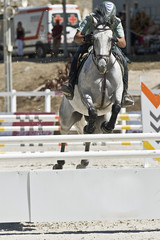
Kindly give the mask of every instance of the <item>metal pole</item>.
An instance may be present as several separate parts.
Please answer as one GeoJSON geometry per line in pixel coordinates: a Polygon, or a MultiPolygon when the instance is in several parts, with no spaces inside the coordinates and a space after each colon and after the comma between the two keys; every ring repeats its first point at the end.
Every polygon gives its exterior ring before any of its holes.
{"type": "MultiPolygon", "coordinates": [[[[5,74],[4,78],[5,84],[5,91],[7,92],[11,92],[12,90],[12,53],[11,36],[11,22],[10,18],[8,18],[7,12],[7,8],[10,4],[10,0],[4,0],[4,17],[3,22],[4,26],[3,30],[4,42],[4,58],[5,74]]],[[[5,106],[4,104],[5,110],[5,112],[11,112],[11,97],[7,96],[5,100],[5,106]]]]}
{"type": "Polygon", "coordinates": [[[64,57],[67,57],[68,56],[67,45],[67,38],[66,27],[67,23],[66,8],[66,0],[62,0],[63,8],[63,20],[64,18],[63,24],[63,28],[64,42],[64,57]]]}
{"type": "Polygon", "coordinates": [[[130,33],[130,0],[126,0],[126,34],[127,48],[127,54],[130,54],[131,52],[131,48],[130,33]]]}

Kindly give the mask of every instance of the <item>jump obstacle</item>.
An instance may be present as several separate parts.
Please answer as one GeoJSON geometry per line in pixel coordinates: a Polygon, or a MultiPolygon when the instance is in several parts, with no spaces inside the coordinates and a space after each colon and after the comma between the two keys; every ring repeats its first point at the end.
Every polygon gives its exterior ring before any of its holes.
{"type": "MultiPolygon", "coordinates": [[[[7,171],[0,171],[0,186],[1,190],[0,207],[0,222],[29,222],[78,221],[109,220],[147,219],[155,219],[160,217],[160,186],[156,183],[160,181],[160,168],[137,168],[97,169],[89,168],[87,169],[75,170],[71,169],[57,170],[7,171]]],[[[0,162],[4,161],[19,160],[21,163],[24,159],[33,161],[36,159],[41,160],[51,159],[55,160],[63,158],[67,161],[71,159],[75,161],[85,158],[92,160],[97,159],[106,161],[111,158],[126,159],[156,157],[160,157],[160,150],[148,151],[144,150],[138,151],[118,151],[86,152],[82,151],[58,153],[59,152],[29,153],[12,152],[4,154],[0,153],[0,162]]],[[[0,142],[11,144],[13,143],[38,144],[42,142],[45,144],[53,142],[53,144],[64,141],[69,142],[91,141],[98,142],[114,142],[123,140],[128,141],[128,139],[136,141],[153,140],[160,140],[160,133],[138,133],[134,134],[110,134],[82,135],[26,136],[15,136],[1,137],[0,142]]]]}
{"type": "MultiPolygon", "coordinates": [[[[0,186],[1,190],[0,207],[0,222],[36,222],[71,221],[115,220],[138,219],[160,219],[160,185],[156,183],[160,182],[160,168],[122,168],[112,169],[108,168],[102,169],[96,169],[90,168],[78,170],[68,169],[61,170],[9,171],[0,171],[0,186]]],[[[103,142],[114,143],[122,141],[155,141],[160,142],[160,133],[140,133],[132,134],[127,134],[71,135],[61,136],[57,135],[39,136],[16,136],[0,137],[0,145],[11,144],[58,144],[62,142],[74,143],[94,141],[96,143],[103,142]]],[[[85,152],[79,151],[59,153],[53,152],[34,153],[30,152],[26,153],[19,152],[3,153],[0,154],[0,161],[21,160],[26,158],[31,160],[43,158],[44,160],[47,158],[54,159],[61,158],[77,160],[83,158],[105,160],[112,158],[124,159],[126,156],[128,159],[141,158],[160,158],[160,150],[155,150],[109,151],[85,152]]]]}
{"type": "MultiPolygon", "coordinates": [[[[60,119],[58,114],[43,114],[37,115],[33,114],[27,115],[24,114],[20,115],[15,115],[11,114],[13,115],[1,115],[0,118],[0,132],[2,136],[3,134],[1,133],[6,132],[11,132],[11,135],[17,135],[13,133],[15,132],[19,132],[19,135],[25,135],[25,132],[40,132],[41,134],[45,134],[46,130],[51,132],[50,134],[54,133],[55,131],[58,132],[60,131],[60,119]]],[[[116,125],[115,130],[116,131],[130,130],[135,131],[142,131],[141,116],[140,114],[119,114],[117,122],[121,123],[116,125]],[[126,125],[128,124],[122,125],[123,124],[127,122],[125,121],[136,121],[140,122],[140,124],[132,125],[126,125]]],[[[73,126],[70,131],[76,131],[75,127],[73,126]]]]}
{"type": "MultiPolygon", "coordinates": [[[[33,114],[27,115],[23,114],[17,115],[13,115],[13,114],[11,115],[0,115],[0,122],[15,122],[26,121],[30,121],[30,122],[34,121],[38,122],[39,121],[43,121],[48,122],[46,121],[60,122],[60,119],[58,114],[45,114],[37,115],[33,114]]],[[[121,120],[129,121],[136,120],[140,121],[141,119],[141,114],[119,114],[118,117],[118,121],[123,121],[121,120]]]]}

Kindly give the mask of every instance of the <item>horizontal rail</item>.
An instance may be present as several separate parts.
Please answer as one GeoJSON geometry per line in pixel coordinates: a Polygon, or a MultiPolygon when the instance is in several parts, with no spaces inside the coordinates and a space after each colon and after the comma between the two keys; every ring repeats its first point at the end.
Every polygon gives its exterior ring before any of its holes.
{"type": "Polygon", "coordinates": [[[49,89],[44,90],[46,91],[40,91],[24,92],[22,91],[18,92],[14,90],[15,91],[9,92],[0,92],[0,97],[11,96],[18,96],[25,97],[40,96],[44,96],[48,95],[53,96],[61,94],[54,91],[50,91],[49,89]]]}
{"type": "Polygon", "coordinates": [[[57,95],[62,95],[62,93],[58,91],[50,91],[50,89],[46,89],[46,90],[42,92],[42,91],[22,92],[15,92],[17,91],[13,89],[11,92],[0,92],[0,97],[9,97],[11,101],[11,108],[10,110],[12,113],[17,112],[17,97],[27,97],[40,96],[44,96],[44,100],[45,112],[51,112],[51,97],[53,97],[57,95]]]}
{"type": "Polygon", "coordinates": [[[102,142],[114,141],[112,142],[121,141],[130,141],[135,140],[133,141],[141,140],[139,141],[148,140],[160,140],[160,133],[130,133],[126,134],[88,134],[62,135],[52,135],[26,136],[4,136],[6,137],[1,136],[0,139],[0,144],[11,143],[37,143],[42,143],[40,142],[46,143],[50,142],[54,143],[61,142],[102,142]]]}
{"type": "Polygon", "coordinates": [[[141,114],[119,114],[117,120],[122,121],[120,120],[129,121],[133,121],[138,120],[136,121],[141,121],[141,114]]]}
{"type": "MultiPolygon", "coordinates": [[[[54,114],[30,115],[25,115],[21,114],[23,115],[0,115],[0,122],[11,122],[30,121],[53,121],[55,122],[60,121],[60,118],[58,114],[54,114]]],[[[119,114],[117,120],[120,121],[124,120],[125,121],[137,120],[140,121],[141,119],[141,114],[119,114]]]]}
{"type": "MultiPolygon", "coordinates": [[[[26,92],[22,91],[17,92],[17,91],[13,89],[12,92],[0,92],[0,97],[13,96],[28,96],[26,97],[33,96],[45,96],[47,94],[51,96],[58,95],[64,95],[59,91],[51,91],[48,89],[47,89],[44,91],[35,91],[29,92],[31,91],[26,92]]],[[[139,90],[128,90],[128,91],[130,95],[139,96],[141,95],[141,91],[139,90]]],[[[159,89],[154,89],[151,91],[155,94],[159,94],[159,89]]]]}
{"type": "MultiPolygon", "coordinates": [[[[56,151],[60,151],[61,143],[54,143],[48,142],[50,143],[41,143],[19,144],[0,144],[0,152],[15,152],[15,151],[19,152],[23,152],[23,153],[27,151],[30,152],[35,152],[56,151]]],[[[119,146],[124,147],[122,148],[126,150],[129,149],[134,146],[134,150],[138,148],[139,149],[143,149],[143,142],[141,141],[119,141],[115,142],[105,142],[91,143],[91,150],[97,150],[102,149],[104,150],[111,149],[112,146],[112,150],[116,148],[119,146]]],[[[76,151],[83,150],[85,146],[85,143],[81,142],[71,142],[73,143],[68,142],[70,143],[65,143],[66,149],[66,151],[72,151],[76,146],[76,151]]]]}
{"type": "Polygon", "coordinates": [[[115,158],[122,159],[141,158],[139,159],[148,158],[160,158],[160,150],[133,150],[125,151],[121,150],[119,151],[91,151],[87,152],[83,151],[60,152],[44,152],[40,153],[34,152],[36,153],[26,152],[27,153],[16,152],[4,153],[0,153],[0,160],[8,160],[15,159],[19,160],[26,159],[30,160],[33,159],[51,159],[55,160],[59,159],[72,160],[79,160],[84,158],[90,160],[98,160],[96,159],[102,160],[106,160],[115,158]]]}
{"type": "MultiPolygon", "coordinates": [[[[57,143],[53,142],[55,143],[50,142],[44,143],[43,142],[39,143],[27,143],[29,144],[21,143],[14,143],[14,142],[12,143],[0,144],[0,150],[2,150],[2,149],[7,147],[9,148],[13,147],[14,148],[18,147],[22,149],[25,147],[29,147],[31,148],[36,147],[43,148],[41,147],[56,146],[61,146],[61,143],[57,143]]],[[[142,141],[118,141],[116,142],[94,142],[90,144],[93,146],[98,146],[115,145],[133,145],[142,144],[142,141]]],[[[72,146],[74,145],[78,146],[82,146],[86,144],[82,142],[69,142],[64,144],[67,146],[71,146],[70,145],[72,146]]]]}
{"type": "MultiPolygon", "coordinates": [[[[6,132],[21,131],[60,131],[61,126],[1,126],[0,129],[1,133],[2,131],[6,132]]],[[[116,125],[114,130],[123,130],[121,129],[130,130],[142,130],[142,125],[116,125]]],[[[71,131],[76,131],[76,127],[75,129],[74,125],[71,129],[71,131]]]]}
{"type": "Polygon", "coordinates": [[[22,122],[20,121],[33,122],[45,121],[48,122],[46,121],[59,122],[60,120],[59,115],[55,114],[45,114],[43,115],[0,115],[0,122],[22,122]]]}

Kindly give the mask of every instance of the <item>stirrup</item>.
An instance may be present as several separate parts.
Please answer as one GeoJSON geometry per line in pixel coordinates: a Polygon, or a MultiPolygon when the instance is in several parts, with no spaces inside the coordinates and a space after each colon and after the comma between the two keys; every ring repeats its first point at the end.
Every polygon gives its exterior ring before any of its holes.
{"type": "Polygon", "coordinates": [[[123,107],[132,106],[134,105],[134,101],[132,97],[133,96],[131,96],[127,94],[123,96],[122,102],[121,106],[123,107]]]}
{"type": "Polygon", "coordinates": [[[60,91],[65,95],[68,100],[72,100],[74,95],[74,94],[73,90],[72,85],[67,85],[63,84],[60,91]]]}

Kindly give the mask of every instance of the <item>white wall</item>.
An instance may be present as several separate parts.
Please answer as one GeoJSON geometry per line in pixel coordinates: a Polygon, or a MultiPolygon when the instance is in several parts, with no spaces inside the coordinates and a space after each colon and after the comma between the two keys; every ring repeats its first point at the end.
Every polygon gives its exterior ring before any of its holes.
{"type": "Polygon", "coordinates": [[[66,221],[74,221],[113,220],[136,219],[160,219],[160,184],[156,184],[160,182],[160,168],[127,168],[129,169],[121,168],[111,169],[107,168],[103,169],[91,169],[77,170],[67,170],[59,171],[47,170],[25,171],[0,171],[0,189],[1,193],[0,202],[0,222],[43,222],[66,221]]]}

